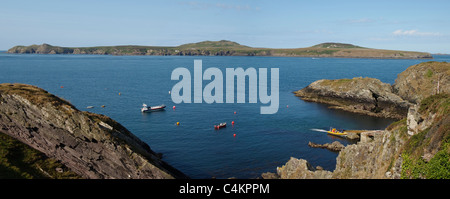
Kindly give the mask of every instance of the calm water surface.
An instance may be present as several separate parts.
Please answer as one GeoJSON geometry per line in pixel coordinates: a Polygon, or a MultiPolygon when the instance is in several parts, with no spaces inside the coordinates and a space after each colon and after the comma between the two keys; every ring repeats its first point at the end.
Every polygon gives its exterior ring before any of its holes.
{"type": "MultiPolygon", "coordinates": [[[[254,178],[265,172],[275,172],[277,166],[283,165],[291,157],[307,159],[313,166],[319,165],[330,171],[335,168],[337,153],[308,147],[308,142],[325,143],[337,140],[344,144],[350,144],[346,141],[310,129],[326,129],[332,126],[348,129],[383,129],[392,121],[327,109],[324,105],[305,102],[294,96],[292,92],[298,90],[319,79],[333,79],[359,77],[372,77],[393,84],[397,75],[409,66],[428,60],[400,60],[323,58],[319,59],[305,58],[270,57],[189,57],[66,55],[19,55],[0,53],[0,83],[24,83],[38,86],[69,101],[81,110],[104,114],[118,121],[133,133],[150,145],[153,151],[163,153],[163,159],[192,178],[226,178],[230,177],[245,178],[254,178]],[[217,67],[225,74],[225,68],[249,67],[262,68],[279,68],[280,74],[280,105],[278,113],[271,115],[259,115],[261,103],[251,104],[174,104],[168,92],[178,81],[170,80],[171,72],[178,67],[185,67],[192,71],[194,59],[203,59],[203,70],[209,67],[217,67]],[[165,104],[169,107],[165,111],[142,114],[139,110],[143,102],[149,105],[165,104]],[[216,131],[212,126],[221,122],[227,122],[229,127],[216,131]],[[176,105],[176,110],[171,109],[172,105],[176,105]],[[235,121],[235,125],[231,126],[231,121],[235,121]],[[93,105],[93,109],[85,108],[93,105]],[[180,126],[174,125],[180,121],[180,126]]],[[[450,61],[450,56],[435,56],[435,61],[450,61]]]]}

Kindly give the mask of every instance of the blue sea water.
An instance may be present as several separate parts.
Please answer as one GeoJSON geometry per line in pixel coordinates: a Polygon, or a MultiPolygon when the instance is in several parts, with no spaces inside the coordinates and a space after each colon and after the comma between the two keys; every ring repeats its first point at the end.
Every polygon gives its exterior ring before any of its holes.
{"type": "MultiPolygon", "coordinates": [[[[362,59],[330,58],[250,57],[227,57],[137,56],[71,55],[24,55],[0,53],[0,83],[23,83],[35,85],[69,101],[81,110],[104,114],[118,121],[134,134],[147,143],[156,152],[163,153],[163,159],[192,178],[227,178],[231,177],[244,178],[256,178],[264,172],[275,172],[277,166],[285,164],[290,157],[307,159],[314,167],[319,165],[328,170],[334,170],[337,154],[327,150],[307,147],[308,142],[327,143],[337,140],[346,145],[348,141],[318,132],[310,129],[327,129],[331,126],[347,129],[384,129],[393,120],[377,118],[328,109],[325,105],[305,102],[294,96],[292,92],[303,88],[312,82],[321,79],[351,78],[360,76],[377,78],[386,83],[394,83],[396,76],[410,66],[427,60],[362,59]],[[193,78],[194,59],[202,59],[204,70],[209,67],[217,67],[225,74],[225,68],[279,68],[279,97],[280,105],[278,113],[271,115],[259,115],[261,103],[227,104],[174,104],[168,92],[177,82],[170,79],[172,71],[178,67],[184,67],[189,69],[193,78]],[[167,104],[166,111],[141,114],[140,109],[143,103],[150,105],[167,104]],[[227,128],[214,130],[213,125],[227,121],[227,128]],[[95,106],[92,110],[86,106],[95,106]],[[235,125],[231,126],[231,121],[235,121],[235,125]],[[175,122],[181,122],[178,127],[175,122]]],[[[450,61],[450,56],[435,56],[434,61],[450,61]]]]}

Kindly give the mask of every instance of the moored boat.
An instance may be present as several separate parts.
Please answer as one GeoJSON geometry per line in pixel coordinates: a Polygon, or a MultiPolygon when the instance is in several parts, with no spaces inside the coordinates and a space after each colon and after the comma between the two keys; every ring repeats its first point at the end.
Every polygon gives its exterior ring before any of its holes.
{"type": "Polygon", "coordinates": [[[164,110],[165,106],[166,107],[165,105],[153,106],[148,106],[145,104],[144,103],[142,109],[141,107],[141,112],[145,112],[156,111],[164,110]]]}
{"type": "Polygon", "coordinates": [[[224,123],[220,123],[219,125],[214,125],[214,128],[217,129],[223,128],[226,127],[226,122],[222,122],[224,123]]]}

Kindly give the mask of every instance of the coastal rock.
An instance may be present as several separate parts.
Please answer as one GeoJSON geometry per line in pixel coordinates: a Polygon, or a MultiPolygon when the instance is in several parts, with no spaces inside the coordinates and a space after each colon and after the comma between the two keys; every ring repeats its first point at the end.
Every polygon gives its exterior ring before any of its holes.
{"type": "MultiPolygon", "coordinates": [[[[361,78],[334,80],[321,80],[314,82],[305,88],[294,93],[304,100],[329,104],[337,108],[353,112],[362,113],[370,115],[399,118],[400,120],[389,125],[385,130],[360,132],[360,141],[356,144],[348,145],[340,151],[336,161],[336,167],[332,174],[325,176],[335,179],[361,179],[388,178],[392,179],[407,178],[450,178],[448,159],[450,155],[450,93],[449,89],[450,65],[445,62],[427,62],[412,66],[399,75],[392,89],[389,84],[385,84],[378,80],[371,78],[361,78]],[[381,115],[375,114],[385,112],[381,115]]],[[[291,159],[285,166],[277,169],[279,178],[311,178],[313,170],[303,161],[291,159]]]]}
{"type": "MultiPolygon", "coordinates": [[[[401,135],[398,131],[380,131],[378,132],[367,132],[361,133],[361,141],[357,144],[347,146],[347,147],[340,152],[337,158],[336,168],[333,172],[333,178],[341,178],[345,179],[354,178],[363,179],[386,178],[385,174],[392,160],[398,157],[398,154],[405,140],[396,140],[395,138],[400,139],[401,135]]],[[[392,170],[391,175],[392,177],[392,170]]]]}
{"type": "Polygon", "coordinates": [[[148,145],[135,136],[124,127],[107,116],[80,111],[68,102],[34,86],[22,84],[0,84],[0,131],[42,152],[48,156],[58,160],[80,176],[93,179],[102,178],[114,179],[137,178],[165,179],[169,178],[187,178],[184,174],[164,162],[152,151],[148,145]]]}
{"type": "Polygon", "coordinates": [[[418,127],[421,124],[423,120],[418,112],[418,106],[416,105],[410,107],[407,116],[407,121],[408,131],[408,135],[412,135],[411,136],[416,134],[420,131],[424,129],[418,127]]]}
{"type": "Polygon", "coordinates": [[[410,104],[392,92],[391,84],[383,83],[379,79],[369,78],[360,78],[331,80],[319,80],[312,83],[306,87],[298,91],[294,92],[296,96],[300,97],[302,100],[323,103],[331,105],[330,108],[332,108],[379,117],[386,117],[400,119],[406,116],[410,104]]]}
{"type": "Polygon", "coordinates": [[[283,166],[277,168],[277,175],[282,179],[327,179],[331,178],[331,174],[333,174],[329,171],[321,170],[317,170],[313,167],[312,167],[310,163],[303,159],[299,159],[291,157],[289,161],[283,166]]]}
{"type": "Polygon", "coordinates": [[[280,177],[275,173],[267,172],[262,174],[261,173],[261,177],[264,179],[280,179],[280,177]]]}
{"type": "Polygon", "coordinates": [[[331,151],[339,151],[346,147],[338,141],[335,141],[330,144],[331,143],[320,144],[318,144],[310,142],[309,141],[308,146],[309,146],[313,148],[323,148],[327,149],[331,151]]]}
{"type": "Polygon", "coordinates": [[[423,99],[421,104],[411,109],[415,113],[408,113],[408,115],[417,115],[413,117],[422,118],[420,123],[415,125],[417,131],[412,135],[408,134],[408,130],[412,122],[408,123],[406,118],[393,123],[384,130],[360,132],[361,140],[356,144],[348,145],[340,151],[336,161],[336,167],[333,172],[317,173],[307,161],[292,158],[283,166],[277,168],[277,177],[281,179],[305,179],[316,178],[339,179],[381,179],[420,178],[450,178],[448,159],[450,155],[450,116],[449,112],[450,98],[449,94],[440,94],[423,99]]]}
{"type": "Polygon", "coordinates": [[[360,137],[357,133],[351,132],[347,132],[347,134],[346,138],[352,140],[359,140],[360,138],[360,137]]]}
{"type": "Polygon", "coordinates": [[[402,98],[412,103],[419,103],[423,99],[427,97],[435,94],[444,93],[450,93],[450,63],[444,62],[439,62],[431,61],[429,62],[425,62],[415,65],[408,67],[406,70],[399,74],[393,85],[394,92],[402,98]]]}

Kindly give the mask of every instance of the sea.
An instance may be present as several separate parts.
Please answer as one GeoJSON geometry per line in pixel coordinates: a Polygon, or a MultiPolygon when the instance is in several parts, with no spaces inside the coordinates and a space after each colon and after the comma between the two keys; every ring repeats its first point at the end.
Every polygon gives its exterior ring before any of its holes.
{"type": "MultiPolygon", "coordinates": [[[[162,159],[190,177],[198,179],[223,178],[256,178],[267,172],[276,172],[276,168],[282,166],[292,157],[306,159],[313,166],[320,166],[327,170],[334,171],[338,153],[322,149],[308,147],[308,142],[323,144],[338,141],[345,145],[354,143],[344,139],[328,135],[322,131],[334,127],[344,129],[385,129],[393,120],[366,116],[337,110],[328,109],[326,105],[302,101],[292,93],[319,79],[335,79],[359,77],[369,77],[378,78],[383,82],[393,84],[398,74],[412,65],[428,61],[450,61],[450,55],[435,55],[433,60],[403,59],[310,58],[289,57],[215,56],[129,56],[9,54],[2,52],[0,56],[0,83],[23,83],[37,86],[71,102],[77,109],[106,115],[119,122],[134,134],[149,145],[153,151],[163,154],[162,159]],[[180,81],[170,79],[173,70],[180,67],[190,70],[193,79],[194,60],[202,60],[203,71],[211,67],[220,69],[225,77],[225,68],[279,68],[279,108],[277,114],[260,114],[260,107],[268,104],[248,103],[248,86],[246,89],[247,99],[246,103],[174,103],[169,92],[180,81]],[[167,106],[165,111],[142,113],[140,109],[144,103],[150,106],[163,104],[167,106]],[[227,121],[227,127],[216,131],[213,126],[227,121]],[[95,107],[88,110],[88,106],[95,107]]],[[[209,84],[210,80],[204,80],[203,85],[209,84]]]]}

